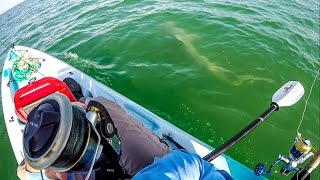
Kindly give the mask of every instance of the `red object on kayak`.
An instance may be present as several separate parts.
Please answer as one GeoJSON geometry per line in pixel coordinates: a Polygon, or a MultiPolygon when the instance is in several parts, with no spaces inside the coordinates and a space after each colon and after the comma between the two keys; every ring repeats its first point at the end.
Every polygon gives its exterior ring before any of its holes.
{"type": "Polygon", "coordinates": [[[65,95],[70,101],[75,103],[76,99],[65,83],[55,78],[51,77],[46,77],[41,79],[40,79],[29,84],[19,89],[15,92],[14,98],[15,110],[17,115],[22,122],[26,123],[27,121],[27,116],[34,107],[38,105],[40,100],[45,97],[53,93],[60,93],[65,95]]]}

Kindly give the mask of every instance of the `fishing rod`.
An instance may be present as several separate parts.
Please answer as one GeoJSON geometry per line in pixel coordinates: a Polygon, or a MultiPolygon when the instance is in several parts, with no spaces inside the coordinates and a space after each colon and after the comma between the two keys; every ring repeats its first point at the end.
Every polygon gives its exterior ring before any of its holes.
{"type": "MultiPolygon", "coordinates": [[[[282,156],[284,155],[279,154],[277,158],[267,170],[264,169],[264,164],[260,163],[255,167],[254,174],[258,176],[263,175],[261,174],[270,175],[271,171],[274,166],[275,165],[281,162],[283,164],[280,170],[280,174],[287,176],[292,172],[296,172],[295,176],[291,179],[304,179],[308,176],[307,172],[310,173],[313,169],[311,168],[314,167],[319,166],[314,163],[312,163],[312,167],[307,167],[306,171],[299,169],[298,165],[303,163],[309,158],[314,155],[312,151],[311,152],[312,147],[317,153],[317,151],[312,145],[310,140],[305,138],[302,138],[301,134],[299,131],[300,126],[301,126],[308,103],[308,101],[312,93],[312,90],[315,83],[320,70],[320,68],[319,68],[314,78],[314,80],[311,86],[309,94],[305,103],[305,104],[301,119],[299,123],[293,143],[289,150],[289,155],[288,157],[282,156]]],[[[316,155],[315,156],[315,160],[320,159],[319,154],[318,154],[316,155]]]]}
{"type": "Polygon", "coordinates": [[[296,81],[289,81],[273,94],[272,98],[272,102],[269,108],[256,119],[237,134],[230,139],[219,147],[205,156],[203,159],[209,162],[210,162],[223,153],[247,135],[253,130],[262,122],[273,112],[278,110],[281,107],[290,106],[294,104],[298,101],[300,100],[304,93],[304,89],[300,82],[296,81]]]}
{"type": "Polygon", "coordinates": [[[296,173],[291,179],[292,180],[301,180],[310,179],[310,175],[313,170],[316,169],[319,164],[320,160],[320,151],[318,150],[316,154],[314,156],[310,162],[305,168],[298,171],[296,173]]]}

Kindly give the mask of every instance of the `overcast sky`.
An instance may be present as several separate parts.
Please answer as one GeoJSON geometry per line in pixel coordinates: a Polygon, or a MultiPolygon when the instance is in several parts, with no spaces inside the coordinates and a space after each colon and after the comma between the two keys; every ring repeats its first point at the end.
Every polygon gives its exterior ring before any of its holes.
{"type": "Polygon", "coordinates": [[[0,14],[1,14],[15,6],[20,3],[24,1],[25,0],[0,0],[0,14]]]}

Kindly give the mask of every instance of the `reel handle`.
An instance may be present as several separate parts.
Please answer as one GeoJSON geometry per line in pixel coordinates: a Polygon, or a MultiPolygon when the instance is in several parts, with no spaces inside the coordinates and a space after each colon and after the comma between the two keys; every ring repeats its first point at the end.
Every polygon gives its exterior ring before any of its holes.
{"type": "Polygon", "coordinates": [[[264,164],[260,163],[255,167],[254,174],[257,176],[259,176],[263,174],[269,175],[270,173],[270,171],[268,171],[264,170],[264,164]]]}

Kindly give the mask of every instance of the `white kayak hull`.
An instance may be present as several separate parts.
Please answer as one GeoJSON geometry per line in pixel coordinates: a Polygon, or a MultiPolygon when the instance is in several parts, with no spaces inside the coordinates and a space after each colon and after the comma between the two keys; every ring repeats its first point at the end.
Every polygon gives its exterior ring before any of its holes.
{"type": "MultiPolygon", "coordinates": [[[[1,85],[4,117],[5,122],[11,145],[17,161],[19,163],[24,159],[23,154],[22,138],[24,127],[25,125],[19,121],[15,111],[13,100],[14,92],[18,89],[27,85],[32,80],[37,80],[46,77],[54,77],[61,80],[67,77],[70,77],[76,80],[80,85],[85,96],[91,94],[93,97],[102,96],[118,104],[129,114],[134,117],[150,130],[160,137],[164,134],[170,135],[171,138],[177,142],[188,151],[196,153],[203,157],[213,150],[213,148],[178,128],[154,114],[120,94],[73,67],[45,53],[31,48],[20,46],[15,46],[14,49],[10,49],[4,63],[2,77],[2,87],[1,85]],[[41,64],[37,70],[18,82],[14,82],[13,79],[14,74],[12,69],[14,62],[20,57],[15,57],[14,53],[20,56],[30,56],[34,58],[40,58],[36,63],[41,64]],[[27,55],[23,54],[27,51],[27,55]]],[[[262,177],[255,176],[251,170],[233,159],[223,154],[211,162],[218,169],[227,171],[235,179],[261,179],[262,177]]]]}

